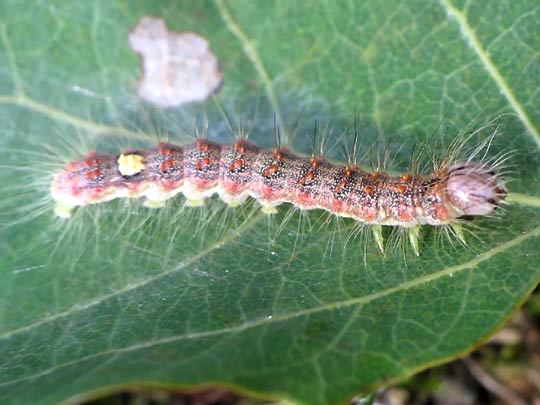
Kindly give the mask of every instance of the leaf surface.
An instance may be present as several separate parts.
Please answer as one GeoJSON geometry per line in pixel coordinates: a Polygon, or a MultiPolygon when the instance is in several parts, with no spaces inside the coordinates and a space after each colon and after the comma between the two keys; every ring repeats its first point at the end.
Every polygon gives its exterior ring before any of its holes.
{"type": "Polygon", "coordinates": [[[220,383],[262,396],[309,404],[336,403],[470,351],[501,327],[539,281],[540,187],[540,110],[537,93],[540,62],[538,57],[540,8],[534,0],[499,4],[442,0],[438,2],[256,2],[239,0],[228,2],[153,1],[35,2],[2,1],[0,5],[0,163],[2,235],[0,241],[0,401],[6,403],[73,401],[122,386],[143,384],[189,387],[220,383]],[[141,63],[126,42],[129,31],[143,15],[162,16],[171,30],[196,32],[206,38],[223,66],[225,85],[217,98],[235,125],[250,129],[250,140],[267,147],[274,146],[274,119],[290,134],[290,147],[309,156],[314,121],[335,131],[323,131],[330,158],[343,160],[339,145],[350,145],[352,121],[357,114],[364,151],[378,142],[396,158],[396,170],[405,169],[415,144],[441,136],[439,144],[447,146],[458,130],[497,118],[503,130],[489,154],[512,150],[509,204],[501,215],[475,221],[477,238],[468,236],[468,249],[439,241],[433,230],[422,229],[421,257],[415,258],[390,243],[384,258],[371,242],[353,234],[355,223],[314,212],[292,212],[284,205],[273,218],[261,214],[254,202],[233,211],[214,198],[202,209],[184,209],[180,196],[165,209],[150,211],[136,202],[116,201],[78,211],[68,223],[54,218],[48,190],[52,173],[90,148],[112,152],[128,147],[155,144],[156,134],[180,143],[192,138],[198,116],[209,116],[211,139],[230,143],[232,136],[216,103],[162,111],[146,106],[135,94],[141,63]],[[301,114],[297,132],[287,130],[301,114]]]}

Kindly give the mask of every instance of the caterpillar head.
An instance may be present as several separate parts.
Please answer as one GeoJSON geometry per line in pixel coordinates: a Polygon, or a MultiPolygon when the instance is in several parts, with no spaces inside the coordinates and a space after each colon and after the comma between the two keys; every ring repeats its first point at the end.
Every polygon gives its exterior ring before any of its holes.
{"type": "Polygon", "coordinates": [[[470,216],[487,215],[494,211],[506,197],[507,191],[501,178],[495,173],[491,167],[485,164],[472,162],[457,162],[449,167],[448,172],[448,177],[446,185],[446,191],[452,205],[458,212],[462,216],[470,216]]]}

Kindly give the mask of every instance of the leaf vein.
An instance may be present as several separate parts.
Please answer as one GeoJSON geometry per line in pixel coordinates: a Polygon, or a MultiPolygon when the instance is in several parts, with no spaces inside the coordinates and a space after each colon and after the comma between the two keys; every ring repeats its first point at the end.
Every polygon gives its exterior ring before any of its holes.
{"type": "Polygon", "coordinates": [[[19,74],[14,51],[12,47],[4,24],[0,24],[0,39],[3,44],[5,48],[7,57],[12,73],[12,78],[14,86],[14,92],[16,97],[20,97],[24,96],[24,92],[23,88],[22,81],[19,74]]]}
{"type": "Polygon", "coordinates": [[[507,100],[512,108],[516,113],[540,150],[540,130],[535,126],[518,100],[511,88],[493,62],[484,48],[480,40],[469,23],[466,14],[458,10],[451,2],[451,0],[439,0],[441,5],[451,19],[455,20],[467,44],[472,48],[491,77],[495,82],[504,96],[507,100]]]}
{"type": "MultiPolygon", "coordinates": [[[[479,255],[472,260],[455,266],[444,268],[436,272],[398,285],[376,293],[348,300],[340,301],[299,311],[273,316],[271,319],[267,318],[257,319],[238,325],[222,329],[188,333],[136,344],[120,348],[112,349],[96,353],[71,361],[63,363],[37,373],[18,379],[11,380],[0,383],[0,388],[9,385],[22,381],[38,378],[49,374],[58,369],[71,366],[89,360],[108,355],[113,355],[147,349],[158,345],[172,343],[184,340],[197,339],[228,334],[237,334],[246,330],[277,322],[285,322],[303,316],[308,316],[325,311],[333,310],[354,305],[363,305],[384,297],[411,289],[456,273],[474,268],[483,262],[495,256],[515,247],[529,239],[540,236],[540,226],[479,255]]],[[[21,332],[21,328],[6,335],[12,335],[16,332],[21,332]]],[[[37,325],[37,323],[23,329],[27,329],[37,325]]]]}
{"type": "Polygon", "coordinates": [[[109,134],[113,133],[118,135],[130,137],[130,139],[141,139],[146,140],[150,139],[150,135],[140,132],[131,131],[125,128],[111,125],[101,124],[89,121],[77,116],[72,115],[66,112],[31,99],[23,95],[9,95],[5,96],[0,96],[0,104],[16,105],[42,114],[54,120],[64,122],[77,128],[85,130],[97,135],[109,134]]]}
{"type": "Polygon", "coordinates": [[[286,129],[282,116],[279,102],[273,87],[272,81],[260,57],[256,47],[232,16],[222,0],[215,0],[220,14],[227,27],[230,31],[239,41],[246,56],[252,63],[256,71],[263,83],[267,96],[274,111],[279,128],[284,132],[286,129]]]}

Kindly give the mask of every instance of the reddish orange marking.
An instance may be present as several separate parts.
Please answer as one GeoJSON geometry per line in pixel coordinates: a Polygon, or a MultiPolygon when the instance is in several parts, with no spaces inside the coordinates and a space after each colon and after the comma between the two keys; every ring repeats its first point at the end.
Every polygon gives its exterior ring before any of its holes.
{"type": "Polygon", "coordinates": [[[412,176],[407,174],[406,174],[402,176],[402,180],[406,182],[408,182],[412,180],[412,176]]]}
{"type": "Polygon", "coordinates": [[[406,210],[402,212],[401,212],[399,216],[401,221],[406,222],[407,222],[411,221],[412,217],[410,212],[406,210]]]}
{"type": "Polygon", "coordinates": [[[90,196],[91,199],[95,199],[100,198],[100,194],[104,191],[104,188],[98,187],[100,188],[95,188],[91,190],[91,194],[92,193],[90,196]]]}
{"type": "Polygon", "coordinates": [[[270,177],[271,176],[271,172],[270,169],[266,169],[263,171],[263,175],[266,177],[270,177]]]}
{"type": "Polygon", "coordinates": [[[174,162],[171,160],[170,159],[163,161],[160,165],[160,169],[162,172],[166,172],[171,168],[174,166],[174,162]]]}
{"type": "Polygon", "coordinates": [[[240,140],[236,142],[234,146],[235,151],[236,151],[243,155],[244,154],[246,153],[245,142],[247,141],[243,140],[240,140]]]}
{"type": "Polygon", "coordinates": [[[162,180],[161,185],[167,190],[169,190],[178,187],[178,182],[171,180],[162,180]]]}
{"type": "Polygon", "coordinates": [[[318,169],[320,164],[319,163],[315,158],[312,158],[310,164],[312,169],[318,169]]]}
{"type": "Polygon", "coordinates": [[[87,167],[96,166],[100,164],[101,163],[100,160],[96,159],[86,159],[85,162],[84,162],[87,167]]]}
{"type": "Polygon", "coordinates": [[[169,145],[163,142],[160,142],[158,146],[158,152],[160,155],[164,155],[168,156],[173,154],[173,151],[167,146],[169,145]]]}
{"type": "Polygon", "coordinates": [[[205,164],[206,166],[210,165],[211,161],[211,159],[207,157],[206,157],[204,158],[203,159],[204,166],[205,164]]]}
{"type": "Polygon", "coordinates": [[[236,160],[232,162],[229,166],[229,170],[234,171],[234,170],[242,168],[242,167],[244,164],[244,160],[242,159],[236,159],[236,160]]]}
{"type": "Polygon", "coordinates": [[[200,160],[196,162],[195,167],[198,170],[202,170],[203,166],[202,162],[200,160]]]}
{"type": "Polygon", "coordinates": [[[311,172],[307,172],[305,176],[300,179],[300,184],[304,186],[305,186],[308,181],[312,181],[316,176],[315,177],[315,173],[311,172]]]}
{"type": "Polygon", "coordinates": [[[271,166],[271,171],[272,169],[273,173],[277,173],[279,170],[279,166],[275,164],[271,166]]]}
{"type": "Polygon", "coordinates": [[[407,189],[408,188],[404,185],[398,185],[395,187],[395,191],[401,194],[405,193],[407,189]]]}
{"type": "Polygon", "coordinates": [[[336,186],[334,190],[335,193],[337,194],[341,192],[341,188],[340,186],[336,186]]]}
{"type": "Polygon", "coordinates": [[[275,149],[273,153],[274,160],[275,159],[279,161],[282,161],[284,157],[281,151],[277,149],[275,149]]]}
{"type": "Polygon", "coordinates": [[[447,219],[447,211],[445,207],[441,206],[440,206],[436,208],[436,215],[437,219],[443,221],[447,219]]]}
{"type": "Polygon", "coordinates": [[[365,193],[371,196],[373,194],[374,190],[373,186],[368,185],[364,187],[364,191],[367,192],[365,193]]]}
{"type": "Polygon", "coordinates": [[[374,172],[371,174],[371,178],[376,180],[377,179],[380,177],[380,173],[378,172],[374,172]]]}
{"type": "Polygon", "coordinates": [[[203,140],[197,140],[197,147],[199,150],[200,151],[204,152],[208,152],[210,148],[210,147],[207,141],[203,140]]]}
{"type": "Polygon", "coordinates": [[[354,173],[353,170],[352,170],[348,167],[346,167],[345,172],[345,176],[347,177],[351,177],[353,174],[354,173]]]}
{"type": "Polygon", "coordinates": [[[374,221],[377,217],[377,213],[376,209],[370,208],[366,208],[362,213],[363,217],[368,221],[374,221]]]}
{"type": "Polygon", "coordinates": [[[98,169],[94,169],[96,170],[92,170],[85,173],[85,175],[88,180],[94,180],[101,176],[102,174],[102,172],[98,169]]]}
{"type": "Polygon", "coordinates": [[[346,180],[342,180],[340,183],[340,187],[344,187],[343,188],[348,186],[348,182],[346,180]]]}
{"type": "Polygon", "coordinates": [[[314,173],[310,172],[309,172],[300,180],[300,184],[305,185],[308,181],[312,181],[316,177],[314,173]]]}
{"type": "Polygon", "coordinates": [[[72,161],[67,164],[65,169],[70,172],[77,170],[78,170],[80,165],[79,162],[72,161]]]}

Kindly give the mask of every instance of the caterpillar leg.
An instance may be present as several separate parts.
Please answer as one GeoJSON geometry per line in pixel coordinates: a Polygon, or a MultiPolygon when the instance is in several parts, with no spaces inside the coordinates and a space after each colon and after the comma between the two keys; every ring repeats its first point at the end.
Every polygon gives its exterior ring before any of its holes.
{"type": "Polygon", "coordinates": [[[463,228],[461,224],[459,223],[455,223],[451,224],[452,231],[457,239],[465,246],[467,245],[463,231],[463,228]]]}
{"type": "Polygon", "coordinates": [[[261,208],[262,213],[263,213],[267,215],[272,215],[277,213],[278,212],[276,206],[271,204],[263,204],[261,208]]]}
{"type": "Polygon", "coordinates": [[[144,201],[143,205],[144,207],[151,208],[160,208],[165,206],[165,200],[158,200],[148,199],[148,198],[144,201]]]}
{"type": "Polygon", "coordinates": [[[420,226],[416,226],[408,229],[408,235],[410,243],[416,256],[419,256],[419,248],[418,243],[420,228],[420,226]]]}
{"type": "Polygon", "coordinates": [[[384,244],[382,232],[382,226],[380,225],[371,225],[372,233],[372,234],[379,249],[384,256],[384,244]]]}
{"type": "Polygon", "coordinates": [[[54,212],[58,217],[66,219],[70,218],[72,215],[72,211],[75,207],[72,205],[65,204],[61,202],[57,201],[54,208],[54,212]]]}

